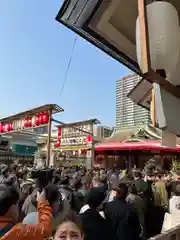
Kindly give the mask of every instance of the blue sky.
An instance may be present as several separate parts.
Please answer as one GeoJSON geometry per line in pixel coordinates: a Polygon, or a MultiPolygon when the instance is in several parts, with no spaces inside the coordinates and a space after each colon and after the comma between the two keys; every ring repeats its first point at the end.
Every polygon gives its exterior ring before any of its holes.
{"type": "Polygon", "coordinates": [[[28,1],[22,0],[2,0],[0,3],[0,60],[1,97],[1,106],[0,117],[5,116],[48,103],[56,103],[64,108],[65,112],[56,116],[59,120],[67,122],[92,118],[97,118],[101,120],[103,124],[110,125],[115,125],[115,84],[118,79],[130,72],[129,70],[83,39],[78,37],[67,81],[61,99],[60,94],[67,66],[75,36],[75,34],[55,21],[55,17],[59,9],[61,0],[32,0],[28,1]]]}

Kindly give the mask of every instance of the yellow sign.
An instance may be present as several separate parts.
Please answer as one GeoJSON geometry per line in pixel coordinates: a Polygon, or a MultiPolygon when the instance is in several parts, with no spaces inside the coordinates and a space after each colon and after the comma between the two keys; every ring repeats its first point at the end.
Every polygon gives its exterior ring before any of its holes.
{"type": "Polygon", "coordinates": [[[88,149],[88,146],[86,145],[78,145],[76,146],[60,146],[60,150],[72,151],[70,150],[76,151],[82,149],[80,150],[84,149],[88,149]]]}

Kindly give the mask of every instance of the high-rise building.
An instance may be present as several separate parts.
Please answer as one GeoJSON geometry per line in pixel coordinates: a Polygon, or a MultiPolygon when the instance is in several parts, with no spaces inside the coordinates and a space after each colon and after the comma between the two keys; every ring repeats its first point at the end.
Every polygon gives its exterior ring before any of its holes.
{"type": "Polygon", "coordinates": [[[127,97],[127,95],[138,82],[140,80],[140,76],[136,74],[132,74],[124,77],[116,82],[116,127],[126,127],[137,126],[144,123],[148,124],[152,122],[151,121],[150,111],[134,103],[131,99],[127,97]]]}

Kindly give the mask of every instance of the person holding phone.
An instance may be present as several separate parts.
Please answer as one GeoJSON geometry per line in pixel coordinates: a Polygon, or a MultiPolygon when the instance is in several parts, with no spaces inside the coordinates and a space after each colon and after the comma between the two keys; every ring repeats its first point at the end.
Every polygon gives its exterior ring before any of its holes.
{"type": "Polygon", "coordinates": [[[37,200],[37,205],[39,216],[39,221],[37,225],[18,223],[17,222],[19,215],[18,200],[19,202],[19,194],[17,190],[13,187],[8,187],[2,184],[0,186],[0,239],[3,240],[17,240],[15,239],[21,240],[26,239],[26,240],[30,239],[39,240],[50,237],[52,234],[52,217],[51,208],[48,201],[46,199],[46,193],[44,189],[42,193],[38,193],[37,200]]]}

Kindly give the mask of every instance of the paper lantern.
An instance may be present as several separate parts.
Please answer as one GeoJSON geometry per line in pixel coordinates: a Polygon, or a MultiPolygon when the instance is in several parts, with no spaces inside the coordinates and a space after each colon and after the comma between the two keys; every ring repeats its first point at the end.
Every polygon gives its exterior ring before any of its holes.
{"type": "Polygon", "coordinates": [[[9,132],[13,130],[13,125],[12,124],[8,124],[8,125],[7,129],[9,132]]]}
{"type": "Polygon", "coordinates": [[[0,123],[0,132],[2,132],[2,123],[0,123]]]}
{"type": "Polygon", "coordinates": [[[49,114],[48,113],[44,113],[42,116],[42,122],[43,124],[47,124],[49,121],[49,114]]]}
{"type": "Polygon", "coordinates": [[[36,117],[35,123],[38,127],[40,125],[40,121],[39,116],[40,118],[39,114],[36,114],[35,118],[36,117]]]}
{"type": "Polygon", "coordinates": [[[90,135],[88,135],[87,138],[88,143],[92,141],[92,136],[90,135]]]}
{"type": "MultiPolygon", "coordinates": [[[[179,39],[179,23],[177,11],[173,5],[167,2],[162,1],[158,1],[147,5],[147,16],[149,35],[150,57],[151,61],[151,65],[154,70],[158,70],[161,69],[165,70],[166,74],[175,71],[176,66],[179,59],[179,52],[180,48],[179,39]]],[[[141,69],[141,50],[140,45],[141,43],[139,21],[139,16],[136,22],[136,43],[137,59],[141,69]]]]}
{"type": "Polygon", "coordinates": [[[28,118],[25,118],[24,121],[24,127],[28,127],[28,118]]]}
{"type": "Polygon", "coordinates": [[[58,141],[57,140],[56,147],[59,147],[60,145],[60,141],[58,141]]]}
{"type": "Polygon", "coordinates": [[[32,127],[32,118],[30,116],[28,119],[28,127],[32,127]]]}
{"type": "Polygon", "coordinates": [[[39,123],[40,125],[43,124],[43,113],[40,113],[39,116],[39,123]]]}
{"type": "MultiPolygon", "coordinates": [[[[180,76],[179,78],[180,74],[180,49],[179,51],[179,58],[177,63],[176,66],[175,70],[167,73],[167,80],[176,86],[179,85],[180,85],[180,76]]],[[[180,35],[180,27],[179,29],[179,37],[180,35]]],[[[180,36],[179,38],[179,46],[180,44],[180,36]]]]}
{"type": "Polygon", "coordinates": [[[0,123],[0,131],[1,133],[5,131],[5,127],[3,123],[0,123]]]}
{"type": "Polygon", "coordinates": [[[7,132],[8,130],[8,124],[5,124],[4,127],[4,132],[7,132]]]}
{"type": "Polygon", "coordinates": [[[58,127],[58,136],[61,136],[61,132],[62,132],[60,127],[59,129],[58,127]]]}

